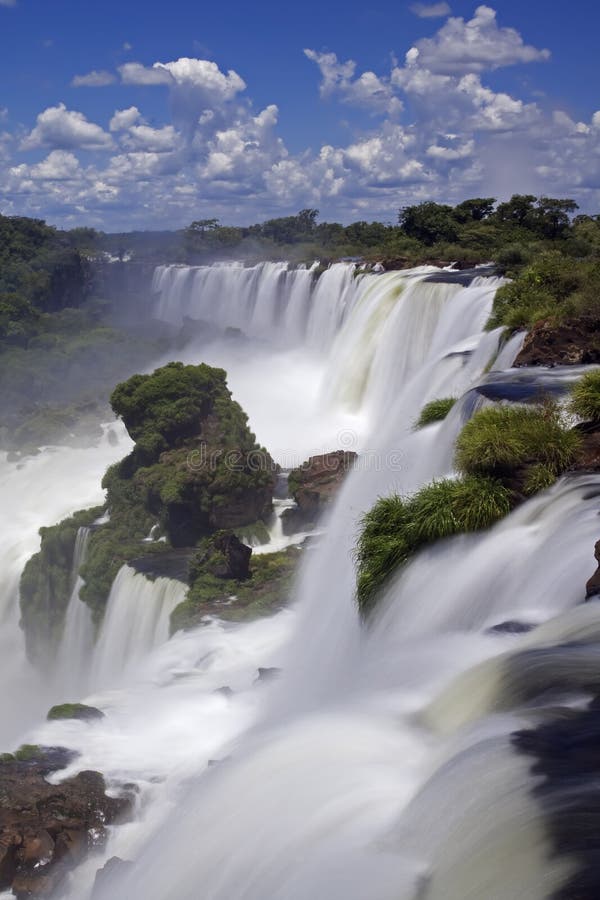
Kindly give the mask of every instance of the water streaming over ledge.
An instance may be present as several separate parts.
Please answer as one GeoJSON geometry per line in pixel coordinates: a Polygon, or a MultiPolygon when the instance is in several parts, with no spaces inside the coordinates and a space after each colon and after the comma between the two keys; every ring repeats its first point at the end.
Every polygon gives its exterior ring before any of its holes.
{"type": "MultiPolygon", "coordinates": [[[[470,284],[427,282],[428,269],[354,278],[351,266],[333,267],[316,281],[311,271],[269,263],[258,266],[162,267],[155,274],[156,314],[176,325],[186,316],[245,331],[253,343],[238,357],[217,340],[212,347],[188,348],[186,359],[210,358],[228,369],[235,398],[240,397],[264,358],[268,378],[242,398],[251,420],[268,431],[271,418],[281,417],[275,373],[284,346],[289,406],[300,415],[309,370],[315,373],[315,435],[331,417],[351,428],[361,459],[336,500],[318,545],[306,553],[294,608],[244,627],[213,621],[198,630],[166,640],[165,619],[175,599],[172,585],[151,584],[124,566],[115,583],[96,654],[94,688],[88,699],[107,713],[98,723],[52,722],[30,731],[30,740],[73,747],[82,754],[67,772],[98,767],[115,785],[135,781],[141,790],[140,816],[115,830],[105,854],[137,861],[133,870],[115,876],[102,898],[161,900],[306,900],[326,895],[331,900],[541,900],[566,879],[569,867],[560,857],[550,861],[545,820],[531,796],[530,764],[511,749],[510,734],[542,716],[548,671],[558,664],[571,691],[582,691],[600,633],[600,615],[592,605],[580,606],[598,529],[598,476],[564,478],[551,490],[524,505],[488,533],[451,540],[422,553],[390,587],[377,619],[367,631],[359,626],[354,603],[353,549],[360,513],[389,491],[412,492],[425,482],[452,472],[453,444],[463,422],[486,398],[485,392],[541,375],[509,371],[520,338],[515,338],[497,356],[499,333],[483,331],[498,281],[476,277],[470,284]],[[447,395],[462,397],[444,422],[416,432],[412,426],[425,401],[447,395]],[[493,633],[489,630],[509,618],[537,626],[530,634],[493,633]],[[279,679],[257,681],[258,666],[282,667],[279,679]],[[587,641],[587,656],[560,648],[587,641]]],[[[69,899],[88,900],[99,860],[90,860],[74,874],[69,899]]],[[[542,377],[561,387],[564,373],[546,371],[542,377]]]]}

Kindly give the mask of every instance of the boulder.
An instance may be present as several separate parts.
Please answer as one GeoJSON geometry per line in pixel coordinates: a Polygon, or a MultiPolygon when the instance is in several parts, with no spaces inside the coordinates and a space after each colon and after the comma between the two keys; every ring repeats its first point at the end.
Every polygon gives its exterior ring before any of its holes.
{"type": "Polygon", "coordinates": [[[0,890],[12,890],[18,899],[49,897],[59,886],[71,868],[82,860],[91,848],[101,845],[105,839],[106,827],[128,813],[132,802],[127,798],[112,798],[106,795],[104,778],[98,772],[84,771],[55,785],[49,784],[44,777],[62,767],[72,755],[58,748],[41,748],[27,747],[13,755],[3,755],[0,766],[0,890]]]}
{"type": "Polygon", "coordinates": [[[201,571],[221,579],[232,579],[236,581],[244,581],[250,577],[250,561],[252,554],[252,549],[241,542],[232,531],[220,531],[207,540],[192,560],[190,568],[190,576],[193,581],[201,571]]]}
{"type": "Polygon", "coordinates": [[[290,472],[288,484],[290,492],[298,506],[284,511],[282,522],[284,533],[289,534],[315,524],[325,508],[330,504],[346,475],[356,462],[357,454],[351,451],[341,450],[314,456],[297,468],[290,472]]]}
{"type": "Polygon", "coordinates": [[[595,558],[598,564],[597,570],[594,574],[588,581],[586,585],[586,600],[599,595],[600,595],[600,539],[595,545],[595,558]]]}
{"type": "Polygon", "coordinates": [[[108,891],[115,876],[118,876],[132,867],[133,863],[115,856],[109,859],[102,868],[97,871],[94,883],[91,900],[97,900],[104,895],[105,898],[107,895],[104,891],[108,891]]]}
{"type": "Polygon", "coordinates": [[[94,707],[79,703],[66,703],[54,706],[48,711],[47,718],[49,721],[63,719],[73,719],[83,721],[92,721],[102,719],[105,717],[104,713],[100,710],[94,707]]]}
{"type": "Polygon", "coordinates": [[[532,366],[578,365],[600,363],[600,318],[593,316],[579,316],[566,319],[560,323],[544,320],[535,324],[525,339],[523,346],[514,363],[515,367],[532,366]]]}

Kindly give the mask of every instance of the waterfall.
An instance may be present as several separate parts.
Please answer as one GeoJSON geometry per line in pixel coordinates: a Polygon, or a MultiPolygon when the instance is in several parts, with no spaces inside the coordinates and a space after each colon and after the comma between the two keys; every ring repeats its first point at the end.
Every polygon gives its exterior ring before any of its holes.
{"type": "Polygon", "coordinates": [[[65,616],[64,630],[58,652],[56,677],[57,685],[67,696],[73,688],[80,693],[87,680],[88,667],[94,644],[95,633],[90,607],[80,600],[79,593],[84,583],[79,572],[85,561],[91,532],[88,527],[79,527],[77,534],[74,550],[72,572],[72,590],[65,616]]]}
{"type": "MultiPolygon", "coordinates": [[[[52,721],[30,732],[31,742],[72,746],[81,754],[64,776],[82,767],[102,770],[110,781],[136,783],[143,815],[113,833],[104,855],[133,860],[133,868],[116,873],[99,900],[128,897],[227,900],[366,900],[543,900],[565,883],[574,864],[552,852],[545,813],[533,792],[532,760],[516,752],[511,735],[544,720],[556,704],[582,706],[595,676],[600,638],[598,604],[581,605],[598,533],[599,475],[567,475],[485,533],[452,538],[422,551],[390,584],[368,629],[360,624],[356,609],[353,553],[361,516],[381,495],[410,494],[433,479],[453,475],[454,440],[473,411],[495,399],[527,399],[538,386],[557,395],[580,370],[511,370],[523,336],[516,336],[499,350],[500,331],[484,331],[500,279],[470,276],[467,284],[431,268],[356,277],[352,265],[331,266],[322,276],[278,262],[256,266],[162,267],[155,272],[156,316],[179,326],[187,315],[221,328],[241,328],[251,341],[239,351],[220,341],[187,347],[185,360],[224,365],[235,398],[246,408],[258,437],[289,465],[290,450],[359,449],[360,455],[322,523],[324,533],[304,551],[293,608],[249,624],[210,623],[168,639],[168,618],[185,588],[164,578],[152,582],[125,565],[115,578],[92,663],[94,698],[107,717],[92,727],[52,721]],[[425,402],[445,395],[459,398],[446,420],[416,431],[413,426],[425,402]],[[258,666],[281,668],[278,679],[258,680],[258,666]],[[497,629],[511,619],[532,630],[524,634],[497,629]]],[[[68,900],[89,900],[98,858],[76,870],[68,900]]],[[[274,546],[284,540],[276,517],[270,530],[274,546]]]]}
{"type": "Polygon", "coordinates": [[[162,577],[151,580],[125,565],[119,571],[112,585],[104,617],[91,664],[91,680],[94,685],[101,686],[118,679],[126,670],[134,667],[148,652],[168,639],[170,614],[184,598],[187,586],[178,581],[162,577]]]}

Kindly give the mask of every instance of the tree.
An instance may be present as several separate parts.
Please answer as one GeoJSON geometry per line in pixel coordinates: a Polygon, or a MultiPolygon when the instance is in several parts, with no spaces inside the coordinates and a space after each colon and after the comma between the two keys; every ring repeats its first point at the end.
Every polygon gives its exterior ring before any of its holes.
{"type": "Polygon", "coordinates": [[[538,201],[537,206],[537,211],[540,230],[547,237],[553,239],[563,236],[570,225],[570,216],[579,208],[577,203],[571,199],[557,199],[545,197],[541,197],[538,201]]]}
{"type": "Polygon", "coordinates": [[[492,214],[496,200],[495,198],[474,198],[463,201],[454,208],[454,215],[457,220],[462,223],[470,221],[481,221],[492,214]]]}
{"type": "Polygon", "coordinates": [[[399,211],[399,224],[406,234],[428,245],[432,245],[440,241],[456,242],[458,235],[457,223],[454,217],[452,207],[429,201],[417,205],[404,207],[399,211]]]}
{"type": "Polygon", "coordinates": [[[526,195],[514,194],[509,201],[499,204],[495,213],[495,217],[500,223],[516,225],[520,227],[529,228],[535,227],[536,219],[536,211],[534,205],[537,198],[533,195],[526,195]]]}

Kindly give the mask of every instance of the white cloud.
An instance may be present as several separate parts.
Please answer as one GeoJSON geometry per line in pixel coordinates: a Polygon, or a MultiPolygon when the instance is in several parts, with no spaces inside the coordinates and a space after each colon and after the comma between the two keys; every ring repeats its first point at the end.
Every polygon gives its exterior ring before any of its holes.
{"type": "Polygon", "coordinates": [[[38,115],[36,126],[22,142],[21,149],[28,150],[43,146],[47,146],[57,149],[108,149],[113,145],[112,138],[100,126],[88,121],[82,113],[75,111],[68,110],[63,102],[54,107],[50,107],[38,115]]]}
{"type": "Polygon", "coordinates": [[[525,44],[519,32],[512,28],[498,26],[494,9],[481,4],[476,10],[473,18],[468,21],[460,17],[450,18],[434,37],[419,40],[411,50],[413,63],[418,59],[419,64],[434,73],[454,73],[481,72],[515,64],[549,60],[550,52],[546,49],[539,49],[525,44]]]}
{"type": "Polygon", "coordinates": [[[123,83],[130,85],[152,86],[162,84],[169,84],[173,81],[167,72],[150,67],[145,67],[142,63],[133,62],[124,64],[118,68],[123,83]]]}
{"type": "Polygon", "coordinates": [[[111,132],[116,132],[128,129],[133,125],[137,123],[141,120],[141,114],[137,107],[133,106],[126,109],[120,110],[116,110],[109,123],[109,128],[111,132]]]}
{"type": "Polygon", "coordinates": [[[15,7],[17,4],[16,0],[0,0],[0,6],[11,7],[15,7]]]}
{"type": "Polygon", "coordinates": [[[450,5],[446,2],[438,2],[429,4],[420,2],[410,5],[410,10],[416,15],[421,18],[438,18],[450,15],[451,11],[450,5]]]}
{"type": "Polygon", "coordinates": [[[109,85],[116,81],[114,74],[104,70],[94,70],[84,75],[78,75],[73,78],[71,82],[71,86],[76,87],[101,87],[109,85]]]}
{"type": "Polygon", "coordinates": [[[162,153],[174,151],[178,145],[178,134],[173,126],[165,126],[159,129],[153,128],[147,125],[139,124],[141,125],[131,125],[123,139],[123,144],[128,149],[146,151],[156,153],[162,153]]]}
{"type": "Polygon", "coordinates": [[[38,181],[69,181],[79,176],[81,170],[79,161],[73,153],[60,150],[54,150],[44,160],[39,163],[29,166],[22,164],[12,169],[10,173],[20,178],[26,178],[38,181]]]}
{"type": "Polygon", "coordinates": [[[323,79],[320,86],[320,95],[325,98],[338,95],[343,102],[363,107],[375,112],[383,112],[389,114],[398,114],[402,109],[402,103],[394,94],[390,81],[381,78],[371,71],[364,72],[358,78],[354,78],[357,64],[353,61],[339,62],[335,53],[322,53],[309,49],[304,49],[306,57],[318,65],[323,79]]]}
{"type": "Polygon", "coordinates": [[[6,107],[0,107],[0,122],[5,121],[8,117],[8,108],[6,107]]]}

